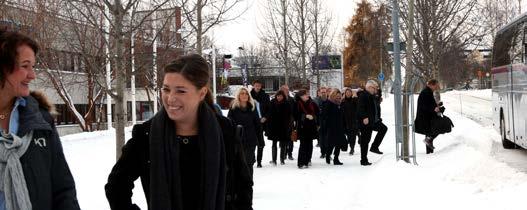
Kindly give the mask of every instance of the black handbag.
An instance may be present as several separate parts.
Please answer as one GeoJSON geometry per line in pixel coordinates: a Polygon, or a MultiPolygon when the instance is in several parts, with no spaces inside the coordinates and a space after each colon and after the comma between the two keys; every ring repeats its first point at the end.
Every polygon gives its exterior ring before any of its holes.
{"type": "Polygon", "coordinates": [[[433,119],[431,122],[431,132],[433,135],[437,135],[446,133],[450,133],[454,125],[450,118],[444,115],[442,115],[438,117],[433,119]]]}

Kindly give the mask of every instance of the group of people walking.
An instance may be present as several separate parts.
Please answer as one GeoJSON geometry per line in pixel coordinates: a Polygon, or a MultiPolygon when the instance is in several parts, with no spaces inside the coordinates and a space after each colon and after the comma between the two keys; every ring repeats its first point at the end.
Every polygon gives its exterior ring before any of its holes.
{"type": "Polygon", "coordinates": [[[271,98],[262,88],[262,82],[255,80],[251,91],[244,87],[240,88],[235,95],[228,116],[234,123],[244,127],[242,142],[245,148],[246,160],[250,169],[256,163],[258,168],[262,167],[263,149],[265,145],[264,134],[272,144],[270,165],[285,164],[285,160],[294,160],[292,154],[295,140],[300,142],[297,160],[297,166],[301,169],[310,168],[313,152],[313,140],[318,139],[317,145],[320,149],[321,156],[327,164],[342,165],[339,156],[341,151],[347,151],[349,144],[350,155],[354,155],[357,136],[361,147],[361,165],[371,165],[367,157],[368,151],[379,154],[384,154],[378,149],[387,131],[387,127],[382,122],[380,104],[382,100],[381,94],[378,84],[373,80],[367,81],[364,89],[359,88],[355,89],[345,88],[343,94],[339,89],[322,87],[317,90],[317,96],[313,100],[306,89],[299,89],[294,95],[290,94],[288,86],[284,84],[271,98]],[[377,131],[377,135],[369,150],[368,150],[372,131],[377,131]]]}
{"type": "MultiPolygon", "coordinates": [[[[342,92],[335,88],[318,88],[316,99],[311,99],[307,90],[301,89],[292,97],[286,84],[271,99],[258,80],[253,83],[253,89],[239,88],[226,118],[214,105],[209,85],[209,65],[201,55],[193,54],[179,57],[165,67],[161,92],[162,109],[150,120],[134,126],[131,138],[122,149],[122,154],[112,169],[105,187],[106,196],[112,209],[140,209],[131,199],[135,180],[140,178],[149,209],[252,210],[253,180],[253,164],[261,168],[264,144],[264,133],[272,144],[272,165],[285,164],[286,159],[293,160],[293,140],[300,139],[297,166],[303,170],[311,165],[314,138],[318,140],[321,156],[328,164],[343,165],[339,158],[340,151],[350,149],[350,154],[354,154],[357,135],[361,150],[361,165],[370,165],[367,157],[368,151],[382,155],[379,149],[387,129],[381,118],[381,93],[376,82],[372,80],[366,82],[364,90],[347,88],[342,92]],[[369,148],[372,131],[378,131],[374,141],[369,148]]],[[[39,48],[37,43],[21,33],[0,31],[0,155],[0,209],[14,210],[19,209],[80,209],[76,195],[75,183],[66,161],[58,134],[52,118],[53,107],[43,95],[30,91],[29,85],[36,77],[34,69],[39,48]]],[[[429,128],[430,121],[440,110],[434,100],[432,92],[440,88],[436,80],[431,80],[425,90],[420,95],[416,122],[423,126],[415,130],[426,135],[427,153],[433,152],[433,139],[438,136],[429,128]]]]}

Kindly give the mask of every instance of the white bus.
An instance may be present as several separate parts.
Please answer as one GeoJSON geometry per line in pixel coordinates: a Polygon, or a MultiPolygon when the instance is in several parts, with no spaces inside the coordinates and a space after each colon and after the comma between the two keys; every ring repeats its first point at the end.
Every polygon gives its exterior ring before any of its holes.
{"type": "Polygon", "coordinates": [[[502,139],[503,147],[507,149],[512,149],[518,146],[527,149],[527,51],[527,13],[500,29],[496,35],[493,48],[492,59],[492,88],[494,128],[500,132],[502,139]]]}

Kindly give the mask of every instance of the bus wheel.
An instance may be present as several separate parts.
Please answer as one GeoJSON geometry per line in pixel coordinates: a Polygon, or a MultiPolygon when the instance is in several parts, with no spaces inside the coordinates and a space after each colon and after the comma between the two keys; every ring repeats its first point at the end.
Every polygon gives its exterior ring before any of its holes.
{"type": "Polygon", "coordinates": [[[502,144],[505,149],[515,149],[516,147],[515,143],[507,139],[506,139],[505,122],[503,117],[501,117],[500,124],[500,131],[502,140],[502,144]]]}

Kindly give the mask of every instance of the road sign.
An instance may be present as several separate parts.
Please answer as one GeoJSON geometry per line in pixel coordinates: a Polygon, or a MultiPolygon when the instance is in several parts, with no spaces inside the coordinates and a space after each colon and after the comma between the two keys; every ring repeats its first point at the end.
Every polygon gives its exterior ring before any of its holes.
{"type": "Polygon", "coordinates": [[[384,81],[385,77],[385,75],[381,72],[378,76],[378,80],[382,81],[380,82],[384,81]]]}

